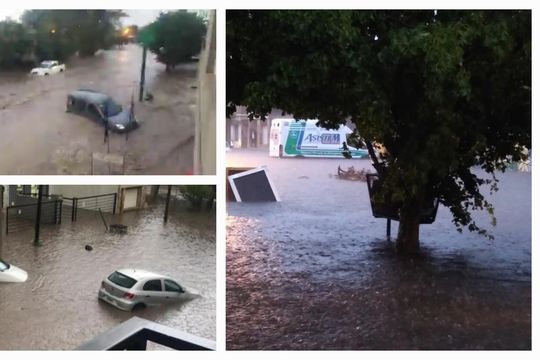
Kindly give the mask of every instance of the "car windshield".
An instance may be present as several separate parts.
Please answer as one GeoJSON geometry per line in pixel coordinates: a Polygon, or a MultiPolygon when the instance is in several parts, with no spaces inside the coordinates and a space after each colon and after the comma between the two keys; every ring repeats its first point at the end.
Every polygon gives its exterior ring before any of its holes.
{"type": "Polygon", "coordinates": [[[48,62],[41,62],[40,67],[43,68],[51,68],[53,64],[54,63],[48,62]]]}
{"type": "Polygon", "coordinates": [[[134,279],[123,274],[118,272],[113,272],[108,278],[108,280],[117,285],[129,289],[133,287],[133,286],[137,281],[134,279]]]}
{"type": "Polygon", "coordinates": [[[106,112],[107,116],[112,116],[116,115],[122,111],[122,106],[116,103],[111,99],[108,99],[106,103],[105,104],[106,108],[106,112]]]}
{"type": "Polygon", "coordinates": [[[4,271],[8,269],[9,269],[10,265],[6,263],[1,260],[0,261],[0,272],[4,271]]]}

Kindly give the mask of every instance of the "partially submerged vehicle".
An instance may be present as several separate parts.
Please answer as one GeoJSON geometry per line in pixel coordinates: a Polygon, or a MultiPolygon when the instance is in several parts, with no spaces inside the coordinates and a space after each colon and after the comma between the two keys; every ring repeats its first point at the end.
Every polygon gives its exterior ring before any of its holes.
{"type": "Polygon", "coordinates": [[[157,305],[174,303],[191,299],[195,295],[188,292],[173,279],[167,276],[139,269],[121,269],[114,272],[102,281],[100,289],[98,293],[98,299],[102,300],[124,311],[129,311],[157,305]]]}
{"type": "Polygon", "coordinates": [[[67,99],[66,111],[80,115],[90,119],[96,122],[114,132],[122,133],[130,131],[140,126],[135,117],[133,100],[131,105],[125,109],[111,97],[105,94],[93,90],[85,89],[79,89],[68,94],[67,99]]]}
{"type": "Polygon", "coordinates": [[[27,272],[0,259],[0,282],[24,282],[27,280],[28,276],[27,272]]]}
{"type": "MultiPolygon", "coordinates": [[[[274,119],[271,122],[269,156],[273,157],[316,157],[343,158],[343,143],[347,143],[347,135],[352,133],[351,129],[342,124],[337,130],[329,129],[325,129],[317,126],[317,120],[274,119]]],[[[352,158],[368,158],[368,151],[365,149],[357,149],[348,145],[352,158]]]]}
{"type": "Polygon", "coordinates": [[[30,74],[33,75],[42,76],[46,76],[63,72],[66,70],[65,64],[61,64],[59,61],[53,60],[45,60],[47,61],[42,61],[39,65],[31,70],[30,74]]]}

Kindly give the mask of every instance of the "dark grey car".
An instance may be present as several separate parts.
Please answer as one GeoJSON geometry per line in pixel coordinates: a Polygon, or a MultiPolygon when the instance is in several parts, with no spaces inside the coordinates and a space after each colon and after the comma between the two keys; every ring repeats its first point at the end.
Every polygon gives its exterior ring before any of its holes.
{"type": "Polygon", "coordinates": [[[121,133],[131,131],[139,126],[131,107],[124,109],[109,96],[105,94],[91,90],[81,90],[70,92],[67,99],[66,111],[81,115],[95,121],[104,126],[106,126],[112,131],[121,133]]]}

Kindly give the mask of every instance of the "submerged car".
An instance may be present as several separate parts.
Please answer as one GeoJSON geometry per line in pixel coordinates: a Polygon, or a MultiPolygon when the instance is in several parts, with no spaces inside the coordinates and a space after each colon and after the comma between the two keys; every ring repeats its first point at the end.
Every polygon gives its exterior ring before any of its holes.
{"type": "Polygon", "coordinates": [[[46,76],[63,72],[66,70],[65,64],[60,64],[58,61],[54,60],[48,60],[46,61],[42,61],[38,67],[32,69],[30,73],[32,75],[42,76],[46,76]]]}
{"type": "Polygon", "coordinates": [[[177,281],[169,277],[144,270],[132,269],[122,269],[114,272],[102,281],[100,289],[98,293],[98,299],[102,300],[124,311],[129,311],[151,306],[173,303],[190,299],[192,295],[179,285],[177,281]]]}
{"type": "Polygon", "coordinates": [[[24,282],[28,279],[28,274],[23,270],[0,259],[0,282],[24,282]]]}
{"type": "Polygon", "coordinates": [[[96,91],[85,89],[81,89],[69,93],[67,99],[66,111],[86,117],[96,122],[112,131],[121,133],[131,131],[139,126],[134,114],[134,107],[133,102],[129,108],[125,109],[111,97],[105,94],[96,91]]]}

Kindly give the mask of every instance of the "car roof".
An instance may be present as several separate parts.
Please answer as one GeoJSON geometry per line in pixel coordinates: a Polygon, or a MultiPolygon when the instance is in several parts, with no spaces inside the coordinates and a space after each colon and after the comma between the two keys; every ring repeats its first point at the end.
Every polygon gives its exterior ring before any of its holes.
{"type": "Polygon", "coordinates": [[[105,102],[112,98],[111,97],[107,95],[93,90],[84,89],[80,89],[75,91],[71,91],[69,95],[80,99],[83,99],[88,102],[92,103],[96,103],[100,104],[105,102]]]}
{"type": "Polygon", "coordinates": [[[128,268],[124,268],[126,269],[121,269],[116,271],[136,280],[138,280],[150,278],[168,278],[170,277],[164,275],[158,274],[153,272],[140,269],[128,268]]]}

